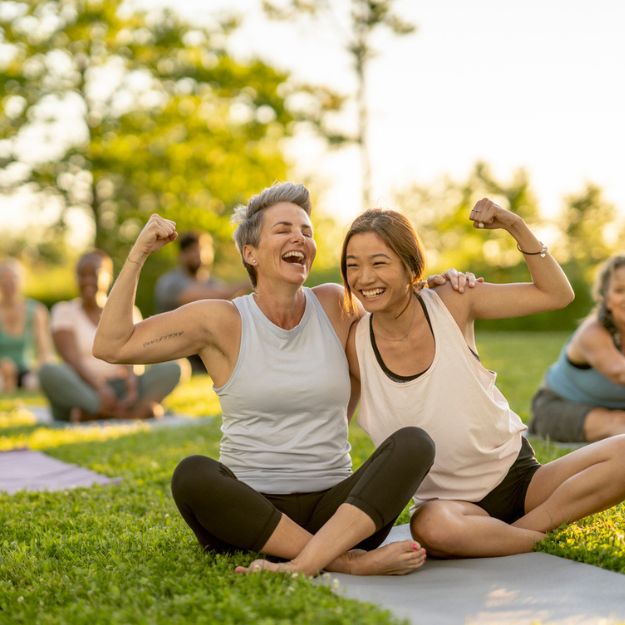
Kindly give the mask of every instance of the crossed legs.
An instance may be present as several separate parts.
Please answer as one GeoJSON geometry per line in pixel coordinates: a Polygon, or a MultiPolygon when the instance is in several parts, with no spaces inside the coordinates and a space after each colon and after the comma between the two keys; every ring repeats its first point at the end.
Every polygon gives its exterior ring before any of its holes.
{"type": "Polygon", "coordinates": [[[509,555],[531,551],[536,543],[549,531],[564,523],[568,523],[605,509],[625,499],[625,434],[597,442],[542,466],[536,471],[529,485],[525,499],[525,515],[510,524],[490,516],[479,506],[468,502],[439,500],[427,503],[412,516],[411,525],[412,535],[423,544],[431,555],[442,557],[481,557],[509,555]]]}
{"type": "Polygon", "coordinates": [[[172,492],[181,513],[206,550],[230,551],[236,548],[256,550],[289,561],[282,565],[259,560],[251,567],[316,574],[321,568],[358,574],[406,573],[421,565],[425,556],[422,550],[411,541],[389,545],[374,552],[347,552],[356,546],[371,550],[381,543],[390,530],[395,519],[425,476],[433,461],[434,452],[432,440],[419,428],[403,428],[387,439],[358,471],[332,488],[322,492],[299,495],[262,495],[239,480],[223,465],[209,458],[196,455],[183,460],[177,468],[172,479],[172,492]]]}

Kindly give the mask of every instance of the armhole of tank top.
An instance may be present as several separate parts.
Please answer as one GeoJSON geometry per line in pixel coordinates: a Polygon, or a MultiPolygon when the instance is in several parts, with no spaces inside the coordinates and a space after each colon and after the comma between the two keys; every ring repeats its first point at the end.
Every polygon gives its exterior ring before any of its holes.
{"type": "Polygon", "coordinates": [[[434,306],[438,305],[451,322],[459,339],[466,348],[471,357],[479,363],[482,364],[479,354],[468,344],[464,335],[455,319],[443,301],[434,290],[430,289],[423,289],[431,294],[431,299],[434,300],[434,299],[438,300],[438,304],[434,303],[434,306]]]}
{"type": "Polygon", "coordinates": [[[307,301],[318,310],[320,316],[324,321],[335,340],[341,351],[345,354],[345,348],[342,344],[334,327],[320,300],[311,288],[305,287],[305,290],[307,301]]]}
{"type": "MultiPolygon", "coordinates": [[[[236,361],[232,371],[227,381],[220,387],[213,385],[214,392],[218,394],[224,391],[235,381],[242,362],[245,349],[247,343],[248,335],[244,319],[244,315],[241,309],[237,303],[236,304],[236,298],[232,302],[241,320],[241,334],[238,353],[236,361]]],[[[249,309],[249,301],[244,299],[248,296],[242,296],[240,304],[247,309],[248,317],[252,315],[249,309]]]]}

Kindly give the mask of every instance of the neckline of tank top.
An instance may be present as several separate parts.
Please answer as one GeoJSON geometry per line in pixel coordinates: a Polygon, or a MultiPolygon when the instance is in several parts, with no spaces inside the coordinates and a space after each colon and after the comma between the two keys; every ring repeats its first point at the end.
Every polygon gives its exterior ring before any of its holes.
{"type": "Polygon", "coordinates": [[[423,300],[417,292],[415,296],[422,308],[432,336],[435,346],[435,352],[432,361],[428,367],[422,371],[412,375],[406,376],[396,374],[387,367],[378,348],[373,327],[373,313],[369,318],[369,332],[371,343],[377,362],[387,377],[393,381],[399,383],[404,383],[412,381],[420,377],[430,369],[436,357],[436,341],[429,313],[423,300]]]}
{"type": "MultiPolygon", "coordinates": [[[[372,319],[373,315],[370,315],[370,332],[371,342],[376,359],[385,376],[389,381],[400,385],[415,381],[432,370],[437,361],[439,352],[438,348],[436,335],[426,303],[419,293],[414,293],[419,301],[423,309],[434,340],[435,348],[434,356],[429,366],[424,370],[412,376],[401,376],[392,372],[385,364],[377,347],[372,328],[372,319]]],[[[465,344],[472,357],[479,363],[482,363],[478,353],[473,350],[465,341],[465,344]]],[[[439,296],[440,305],[446,308],[444,303],[439,296]]],[[[438,296],[434,291],[427,290],[430,294],[438,296]]]]}
{"type": "Polygon", "coordinates": [[[253,293],[248,295],[251,306],[252,314],[264,324],[266,328],[277,336],[284,338],[292,337],[300,333],[305,326],[310,317],[313,304],[311,300],[310,291],[307,287],[303,287],[303,291],[305,298],[305,307],[301,318],[297,325],[288,330],[280,327],[270,320],[261,309],[256,301],[253,293]]]}

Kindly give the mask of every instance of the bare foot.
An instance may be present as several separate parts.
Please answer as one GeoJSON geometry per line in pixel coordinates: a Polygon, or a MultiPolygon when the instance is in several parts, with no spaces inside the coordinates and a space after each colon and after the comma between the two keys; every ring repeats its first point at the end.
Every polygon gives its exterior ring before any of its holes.
{"type": "Polygon", "coordinates": [[[164,407],[160,403],[153,401],[146,401],[140,403],[127,413],[126,418],[135,419],[146,419],[153,418],[157,420],[163,418],[165,413],[164,407]]]}
{"type": "Polygon", "coordinates": [[[235,568],[235,572],[247,574],[263,571],[267,571],[279,573],[297,573],[302,571],[296,570],[296,567],[290,563],[274,563],[263,559],[259,559],[253,561],[248,567],[238,566],[235,568]]]}
{"type": "MultiPolygon", "coordinates": [[[[412,572],[421,567],[426,559],[426,551],[416,542],[412,540],[405,540],[392,543],[371,551],[353,550],[349,552],[336,561],[327,569],[337,572],[347,573],[355,575],[404,575],[412,572]]],[[[235,572],[248,574],[263,571],[268,571],[276,573],[301,573],[305,575],[314,575],[309,571],[304,570],[293,561],[284,563],[275,563],[262,559],[253,561],[248,567],[239,566],[235,568],[235,572]]]]}
{"type": "Polygon", "coordinates": [[[85,412],[81,409],[77,407],[73,407],[70,411],[69,421],[72,423],[80,423],[88,421],[95,420],[101,418],[101,416],[96,414],[97,415],[90,414],[85,412]]]}
{"type": "Polygon", "coordinates": [[[365,552],[349,552],[345,555],[349,558],[349,573],[356,575],[404,575],[412,572],[424,565],[426,558],[426,550],[413,540],[405,540],[391,543],[373,550],[365,552]]]}

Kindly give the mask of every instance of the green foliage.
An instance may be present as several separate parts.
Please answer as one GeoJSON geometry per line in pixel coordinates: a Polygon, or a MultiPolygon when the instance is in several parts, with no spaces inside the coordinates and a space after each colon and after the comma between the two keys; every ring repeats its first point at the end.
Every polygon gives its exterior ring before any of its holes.
{"type": "Polygon", "coordinates": [[[0,495],[0,546],[3,556],[0,562],[0,613],[10,616],[13,624],[165,624],[208,623],[280,625],[286,623],[349,625],[356,623],[371,624],[399,622],[379,609],[335,596],[328,587],[316,585],[301,577],[265,574],[242,576],[234,573],[235,564],[248,564],[255,554],[242,553],[226,556],[204,554],[177,511],[169,493],[169,479],[178,460],[195,452],[217,456],[218,421],[190,427],[155,431],[99,443],[81,443],[54,448],[51,453],[62,460],[87,466],[104,474],[123,478],[119,485],[52,493],[24,493],[13,496],[0,495]]]}
{"type": "Polygon", "coordinates": [[[557,248],[559,257],[568,262],[571,270],[575,269],[580,274],[590,278],[587,272],[613,254],[622,237],[616,236],[618,231],[616,207],[604,199],[602,190],[595,184],[587,183],[582,191],[565,197],[560,219],[560,225],[563,236],[557,248]]]}
{"type": "MultiPolygon", "coordinates": [[[[0,494],[0,614],[10,615],[11,623],[53,625],[207,623],[280,625],[288,623],[347,625],[393,623],[398,621],[374,607],[337,597],[329,589],[299,577],[265,574],[242,576],[234,574],[234,565],[249,563],[255,554],[241,553],[225,556],[204,554],[179,515],[169,493],[169,478],[179,459],[199,452],[217,457],[220,420],[216,419],[181,428],[126,431],[111,439],[93,442],[76,437],[61,444],[50,433],[47,452],[61,460],[82,465],[105,474],[123,478],[118,485],[51,493],[22,493],[12,496],[0,494]]],[[[546,368],[555,357],[566,335],[562,333],[488,333],[478,336],[479,351],[485,366],[499,370],[498,385],[510,399],[512,408],[527,419],[529,402],[546,368]]],[[[621,505],[551,532],[537,547],[543,551],[625,573],[625,506],[621,505]]],[[[28,410],[16,408],[20,397],[26,407],[41,400],[35,395],[5,397],[0,403],[0,441],[30,434],[40,427],[25,419],[28,410]]],[[[177,389],[171,405],[190,413],[194,402],[211,396],[210,380],[201,375],[177,389]]],[[[354,424],[349,432],[355,468],[374,450],[369,438],[354,424]]],[[[566,448],[534,439],[532,443],[539,459],[545,463],[569,452],[566,448]]],[[[407,508],[397,522],[408,521],[407,508]]]]}
{"type": "Polygon", "coordinates": [[[496,180],[487,164],[478,162],[465,180],[459,182],[446,177],[433,185],[423,186],[414,185],[397,195],[396,200],[399,207],[413,222],[425,247],[428,271],[439,271],[454,266],[479,273],[491,271],[493,267],[512,268],[519,263],[519,254],[511,237],[505,232],[476,230],[467,216],[477,200],[486,196],[508,208],[533,224],[538,220],[538,208],[527,175],[523,170],[518,171],[510,181],[502,182],[496,180]]]}
{"type": "MultiPolygon", "coordinates": [[[[111,253],[118,268],[147,217],[155,211],[177,222],[179,229],[209,230],[219,242],[231,239],[229,219],[233,206],[274,181],[287,178],[288,168],[281,141],[292,134],[295,123],[306,122],[318,127],[326,110],[340,107],[342,101],[327,89],[291,83],[288,75],[257,59],[238,61],[227,52],[228,37],[237,24],[232,18],[213,18],[209,24],[190,23],[168,10],[145,12],[131,9],[121,0],[102,2],[94,0],[24,0],[8,3],[0,14],[0,35],[5,49],[0,65],[0,165],[6,168],[0,187],[6,194],[25,188],[43,203],[56,203],[63,209],[83,210],[95,222],[95,245],[111,253]],[[38,139],[42,145],[35,156],[26,148],[38,139]],[[294,105],[296,93],[304,104],[294,105]]],[[[173,265],[174,246],[149,261],[144,272],[139,304],[148,314],[152,309],[152,292],[157,276],[173,265]]],[[[59,263],[58,235],[48,251],[42,246],[38,256],[59,263]]],[[[57,230],[61,237],[66,230],[63,216],[57,230]]],[[[231,251],[217,261],[232,262],[231,251]]]]}
{"type": "MultiPolygon", "coordinates": [[[[500,283],[531,280],[527,267],[512,238],[504,231],[486,231],[475,229],[467,217],[476,199],[487,196],[520,215],[538,232],[546,225],[539,217],[538,206],[527,175],[523,170],[518,171],[509,182],[498,181],[485,163],[477,163],[464,181],[446,178],[427,186],[414,185],[398,194],[396,199],[398,207],[410,217],[417,229],[425,248],[428,274],[443,271],[450,267],[473,272],[491,282],[500,283]]],[[[617,250],[619,237],[614,235],[619,230],[615,226],[615,209],[602,198],[601,190],[595,185],[588,185],[582,192],[565,197],[563,209],[558,221],[562,234],[552,246],[552,251],[561,263],[575,291],[575,301],[564,310],[511,319],[480,321],[478,327],[488,330],[572,330],[593,308],[590,286],[597,265],[617,250]]]]}

